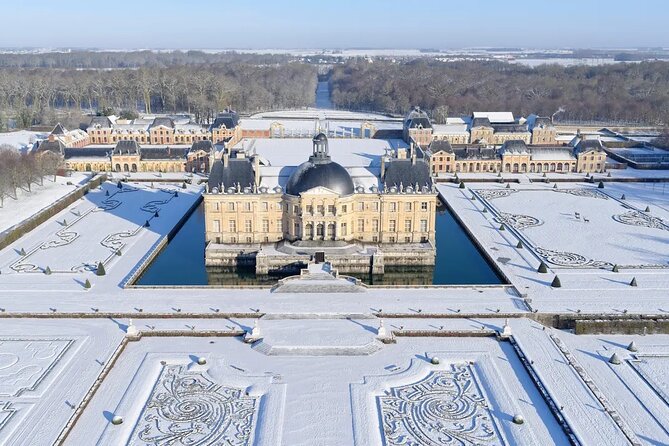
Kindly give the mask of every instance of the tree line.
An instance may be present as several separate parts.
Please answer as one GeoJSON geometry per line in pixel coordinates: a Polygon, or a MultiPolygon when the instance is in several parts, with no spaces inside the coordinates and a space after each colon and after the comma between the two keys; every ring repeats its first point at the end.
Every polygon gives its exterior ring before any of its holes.
{"type": "Polygon", "coordinates": [[[31,192],[32,185],[37,184],[42,185],[45,177],[53,175],[53,181],[56,182],[56,175],[63,162],[62,156],[53,152],[33,153],[19,153],[11,145],[0,145],[0,207],[4,206],[5,198],[18,199],[17,190],[23,189],[28,192],[31,192]]]}
{"type": "Polygon", "coordinates": [[[336,107],[403,114],[416,104],[431,112],[437,121],[443,121],[446,109],[449,116],[468,115],[475,111],[512,111],[515,115],[526,116],[533,113],[549,117],[561,108],[565,110],[555,116],[556,121],[610,121],[663,125],[669,122],[669,62],[643,62],[639,63],[565,67],[557,65],[543,65],[534,68],[501,62],[461,62],[445,63],[430,59],[418,59],[401,63],[385,60],[376,60],[372,63],[362,60],[353,60],[334,67],[330,80],[332,100],[336,107]]]}
{"type": "MultiPolygon", "coordinates": [[[[82,112],[112,110],[116,113],[126,110],[148,113],[192,112],[199,123],[209,123],[218,111],[230,107],[243,113],[278,108],[292,108],[308,106],[314,104],[317,79],[316,67],[305,63],[262,65],[241,62],[226,64],[209,64],[194,66],[178,65],[166,67],[144,67],[136,69],[94,70],[32,68],[0,68],[0,110],[6,110],[4,122],[13,117],[21,128],[37,124],[53,124],[57,120],[78,127],[82,112]],[[63,117],[72,111],[70,120],[63,117]]],[[[3,117],[0,115],[0,131],[3,125],[3,117]]]]}

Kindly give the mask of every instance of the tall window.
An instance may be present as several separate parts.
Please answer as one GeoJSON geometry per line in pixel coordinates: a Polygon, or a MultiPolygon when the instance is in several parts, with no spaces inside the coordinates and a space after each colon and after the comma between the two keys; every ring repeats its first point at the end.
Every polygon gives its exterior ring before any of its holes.
{"type": "Polygon", "coordinates": [[[373,221],[372,219],[372,231],[377,232],[379,231],[379,221],[378,219],[374,219],[373,221]]]}
{"type": "Polygon", "coordinates": [[[342,205],[342,213],[346,213],[347,211],[347,205],[342,205]]]}
{"type": "Polygon", "coordinates": [[[282,223],[282,219],[278,219],[277,222],[277,231],[282,233],[283,232],[282,223]]]}
{"type": "Polygon", "coordinates": [[[251,202],[245,202],[244,205],[245,211],[250,212],[251,210],[251,202]]]}
{"type": "Polygon", "coordinates": [[[333,205],[328,205],[328,213],[334,215],[335,213],[335,206],[333,205]]]}
{"type": "Polygon", "coordinates": [[[391,232],[395,232],[396,230],[396,220],[389,220],[389,231],[391,232]]]}
{"type": "Polygon", "coordinates": [[[405,220],[405,224],[404,231],[407,232],[411,232],[412,222],[411,220],[405,220]]]}
{"type": "Polygon", "coordinates": [[[421,210],[423,211],[427,211],[428,209],[428,202],[421,202],[421,210]]]}
{"type": "Polygon", "coordinates": [[[237,229],[236,228],[236,220],[229,220],[229,232],[234,233],[236,233],[237,229]]]}
{"type": "Polygon", "coordinates": [[[252,220],[246,220],[245,223],[245,232],[249,233],[252,232],[252,220]]]}
{"type": "Polygon", "coordinates": [[[263,220],[262,225],[262,229],[264,233],[268,233],[269,231],[269,220],[263,220]]]}
{"type": "Polygon", "coordinates": [[[307,213],[312,215],[313,213],[313,205],[307,205],[306,207],[307,213]]]}
{"type": "Polygon", "coordinates": [[[262,211],[268,211],[268,202],[263,202],[262,201],[261,206],[262,211]]]}
{"type": "Polygon", "coordinates": [[[424,219],[420,221],[420,231],[423,232],[427,232],[428,230],[428,221],[424,219]]]}
{"type": "Polygon", "coordinates": [[[397,208],[397,203],[393,202],[390,202],[388,206],[389,208],[389,212],[396,212],[397,208]]]}
{"type": "Polygon", "coordinates": [[[235,203],[233,202],[229,202],[228,205],[228,211],[234,211],[235,209],[235,203]]]}
{"type": "Polygon", "coordinates": [[[324,206],[322,205],[318,205],[317,207],[317,211],[319,215],[323,215],[324,213],[324,206]]]}
{"type": "Polygon", "coordinates": [[[364,232],[364,219],[358,219],[357,224],[357,231],[360,232],[364,232]]]}
{"type": "Polygon", "coordinates": [[[373,202],[371,208],[372,206],[372,211],[374,211],[378,212],[379,208],[379,203],[377,202],[373,202]]]}
{"type": "Polygon", "coordinates": [[[341,236],[346,236],[347,234],[347,223],[341,223],[341,236]]]}
{"type": "Polygon", "coordinates": [[[412,203],[410,202],[406,202],[404,208],[404,210],[408,212],[411,211],[412,207],[412,203]]]}
{"type": "Polygon", "coordinates": [[[220,232],[220,220],[214,220],[213,223],[213,232],[220,232]]]}

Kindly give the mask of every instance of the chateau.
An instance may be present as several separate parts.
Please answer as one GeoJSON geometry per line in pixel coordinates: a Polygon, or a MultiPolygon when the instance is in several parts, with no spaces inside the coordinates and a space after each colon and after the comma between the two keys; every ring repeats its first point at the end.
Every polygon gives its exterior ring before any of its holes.
{"type": "Polygon", "coordinates": [[[237,266],[243,263],[255,264],[256,272],[263,273],[297,264],[306,264],[310,256],[320,252],[342,272],[368,272],[370,268],[377,273],[383,273],[384,265],[434,265],[434,243],[437,197],[423,153],[417,146],[381,157],[381,167],[367,169],[362,166],[344,167],[331,159],[327,135],[320,133],[313,138],[312,156],[297,166],[266,166],[260,156],[233,149],[226,149],[220,160],[214,162],[204,198],[207,248],[206,253],[207,265],[237,266]]]}
{"type": "Polygon", "coordinates": [[[66,130],[59,123],[38,149],[57,152],[63,155],[68,169],[79,171],[143,172],[148,171],[175,172],[209,172],[213,152],[219,160],[224,147],[234,147],[241,143],[265,139],[286,139],[312,137],[321,127],[329,138],[376,139],[400,139],[421,148],[433,176],[463,172],[526,173],[556,172],[589,173],[605,171],[606,151],[600,140],[586,140],[578,134],[568,144],[559,142],[557,130],[550,118],[531,115],[527,118],[515,118],[511,112],[474,112],[471,116],[447,118],[446,124],[434,124],[423,110],[416,107],[403,119],[364,116],[354,121],[344,118],[323,120],[286,118],[271,115],[241,119],[234,111],[226,111],[219,114],[210,125],[193,124],[188,116],[156,117],[125,120],[102,116],[93,118],[85,130],[66,130]]]}

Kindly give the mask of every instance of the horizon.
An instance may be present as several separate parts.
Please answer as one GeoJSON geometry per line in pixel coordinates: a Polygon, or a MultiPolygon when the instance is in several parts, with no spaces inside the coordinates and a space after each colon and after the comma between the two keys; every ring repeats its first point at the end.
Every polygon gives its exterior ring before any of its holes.
{"type": "Polygon", "coordinates": [[[373,0],[362,2],[345,0],[332,4],[317,5],[301,0],[285,3],[260,0],[251,6],[202,0],[195,5],[186,7],[174,0],[164,0],[159,8],[149,2],[141,3],[119,0],[112,8],[89,5],[84,9],[72,0],[55,3],[44,0],[36,0],[28,4],[17,4],[4,13],[6,20],[0,31],[0,40],[5,48],[143,49],[263,50],[268,49],[404,49],[437,48],[448,50],[484,48],[569,49],[616,49],[669,47],[669,35],[663,31],[669,8],[661,0],[643,0],[633,5],[621,0],[609,1],[603,9],[600,4],[570,0],[555,4],[535,4],[530,8],[513,7],[490,0],[482,0],[463,7],[434,0],[424,0],[414,14],[402,2],[373,0]],[[27,31],[27,24],[37,18],[60,26],[37,26],[27,31]]]}

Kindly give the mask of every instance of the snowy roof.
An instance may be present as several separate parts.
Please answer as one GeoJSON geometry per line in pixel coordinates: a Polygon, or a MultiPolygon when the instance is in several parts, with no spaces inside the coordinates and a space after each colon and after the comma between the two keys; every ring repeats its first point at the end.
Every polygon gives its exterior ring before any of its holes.
{"type": "Polygon", "coordinates": [[[515,121],[514,117],[512,112],[474,112],[472,116],[474,119],[479,118],[486,118],[493,124],[510,123],[514,123],[515,121]]]}
{"type": "Polygon", "coordinates": [[[572,161],[576,159],[573,154],[572,150],[569,148],[543,148],[532,147],[530,150],[532,160],[557,160],[572,161]]]}
{"type": "Polygon", "coordinates": [[[467,128],[467,124],[463,123],[450,123],[446,124],[433,124],[433,135],[446,134],[468,134],[467,128]]]}
{"type": "MultiPolygon", "coordinates": [[[[399,147],[407,148],[408,144],[402,140],[396,139],[389,140],[377,139],[328,138],[329,152],[332,160],[346,167],[380,166],[380,157],[385,154],[387,150],[393,150],[399,147]]],[[[313,143],[311,138],[290,138],[262,139],[244,138],[232,148],[243,149],[249,153],[256,153],[269,162],[272,166],[296,166],[307,160],[313,150],[313,143]]]]}

